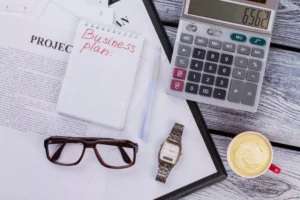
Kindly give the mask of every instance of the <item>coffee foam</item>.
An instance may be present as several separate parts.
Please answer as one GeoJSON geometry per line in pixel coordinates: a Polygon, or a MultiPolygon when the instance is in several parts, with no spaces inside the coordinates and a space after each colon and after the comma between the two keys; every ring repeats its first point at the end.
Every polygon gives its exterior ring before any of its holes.
{"type": "Polygon", "coordinates": [[[243,176],[249,177],[253,177],[259,175],[265,171],[269,166],[271,162],[272,156],[272,150],[268,141],[262,136],[255,133],[245,133],[247,134],[242,134],[236,137],[232,142],[229,148],[229,156],[231,167],[239,174],[243,176]]]}

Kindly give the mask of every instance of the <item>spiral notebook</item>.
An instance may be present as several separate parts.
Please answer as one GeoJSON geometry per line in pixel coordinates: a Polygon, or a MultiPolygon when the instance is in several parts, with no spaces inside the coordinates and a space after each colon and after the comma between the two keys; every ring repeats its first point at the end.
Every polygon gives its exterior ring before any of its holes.
{"type": "Polygon", "coordinates": [[[130,99],[132,90],[134,83],[144,39],[142,36],[116,28],[112,26],[102,25],[96,25],[82,21],[79,25],[75,39],[74,45],[62,87],[57,107],[59,113],[74,117],[117,129],[123,128],[130,99]]]}

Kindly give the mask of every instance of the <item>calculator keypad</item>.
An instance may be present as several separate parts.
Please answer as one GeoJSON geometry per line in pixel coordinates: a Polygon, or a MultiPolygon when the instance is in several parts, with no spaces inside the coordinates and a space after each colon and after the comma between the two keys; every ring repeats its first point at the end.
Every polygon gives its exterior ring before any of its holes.
{"type": "Polygon", "coordinates": [[[250,55],[251,49],[250,47],[243,45],[238,45],[237,53],[238,52],[240,54],[246,55],[250,55]]]}
{"type": "Polygon", "coordinates": [[[195,48],[193,52],[193,58],[195,58],[203,60],[205,58],[206,52],[205,50],[201,49],[195,48]]]}
{"type": "Polygon", "coordinates": [[[209,45],[207,45],[211,48],[216,49],[221,49],[222,45],[222,42],[217,40],[210,40],[209,43],[209,45]]]}
{"type": "Polygon", "coordinates": [[[186,70],[182,69],[175,68],[174,70],[173,77],[174,78],[180,79],[184,80],[186,76],[186,70]]]}
{"type": "Polygon", "coordinates": [[[202,70],[204,63],[203,61],[196,60],[192,60],[191,62],[191,66],[189,67],[193,70],[200,71],[202,71],[202,70]]]}
{"type": "Polygon", "coordinates": [[[233,75],[232,73],[233,78],[240,79],[240,80],[244,80],[246,76],[246,70],[245,69],[235,68],[233,70],[233,75]]]}
{"type": "Polygon", "coordinates": [[[189,59],[185,57],[179,56],[176,57],[175,65],[178,67],[187,68],[188,67],[189,59]]]}
{"type": "MultiPolygon", "coordinates": [[[[259,37],[249,37],[243,34],[235,33],[230,34],[227,39],[207,33],[200,35],[186,31],[179,35],[175,50],[173,65],[174,65],[171,83],[170,90],[180,92],[184,98],[184,93],[188,93],[193,101],[198,95],[200,103],[203,98],[209,98],[224,102],[232,104],[238,104],[246,106],[254,106],[257,99],[257,92],[260,90],[262,82],[261,78],[265,68],[265,62],[266,50],[268,41],[259,37]]],[[[211,103],[216,105],[216,103],[211,103]]]]}
{"type": "Polygon", "coordinates": [[[233,61],[233,56],[232,55],[222,54],[221,57],[220,63],[230,65],[232,65],[233,61]]]}
{"type": "Polygon", "coordinates": [[[232,43],[224,42],[223,45],[223,47],[222,47],[224,51],[233,52],[235,52],[236,48],[236,45],[232,43]]]}
{"type": "Polygon", "coordinates": [[[210,97],[212,96],[212,89],[213,91],[212,87],[205,86],[201,86],[199,92],[199,94],[203,96],[210,97]]]}
{"type": "Polygon", "coordinates": [[[190,71],[188,77],[188,81],[199,83],[200,82],[201,74],[202,73],[198,73],[196,72],[190,71]]]}
{"type": "Polygon", "coordinates": [[[192,48],[188,46],[183,45],[179,45],[178,51],[178,55],[183,56],[189,57],[191,53],[192,48]]]}
{"type": "Polygon", "coordinates": [[[235,61],[235,65],[236,67],[247,68],[248,63],[248,59],[244,57],[236,56],[235,61]]]}
{"type": "Polygon", "coordinates": [[[185,91],[189,93],[196,94],[197,94],[199,86],[197,84],[187,83],[186,86],[186,90],[185,91]]]}
{"type": "Polygon", "coordinates": [[[207,62],[205,63],[204,72],[215,74],[217,70],[217,64],[213,63],[207,62]]]}
{"type": "Polygon", "coordinates": [[[197,36],[195,40],[195,45],[206,47],[207,47],[208,43],[208,39],[203,37],[199,37],[197,36]]]}
{"type": "Polygon", "coordinates": [[[219,64],[218,75],[226,76],[229,77],[231,73],[231,67],[220,65],[219,64]]]}
{"type": "Polygon", "coordinates": [[[226,96],[226,90],[215,88],[214,90],[213,97],[217,99],[225,100],[226,96]]]}
{"type": "Polygon", "coordinates": [[[218,62],[219,61],[220,53],[211,51],[208,51],[207,56],[206,60],[207,59],[209,61],[218,62]]]}

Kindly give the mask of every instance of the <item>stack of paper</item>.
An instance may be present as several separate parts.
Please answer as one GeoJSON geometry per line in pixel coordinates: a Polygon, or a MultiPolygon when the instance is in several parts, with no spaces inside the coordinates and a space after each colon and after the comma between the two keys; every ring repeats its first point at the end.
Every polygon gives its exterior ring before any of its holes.
{"type": "Polygon", "coordinates": [[[214,165],[188,106],[184,100],[167,96],[163,89],[170,65],[164,54],[162,58],[162,73],[157,87],[156,104],[153,110],[153,116],[149,131],[149,142],[145,144],[138,141],[147,91],[151,81],[152,72],[156,57],[157,49],[162,46],[142,1],[138,0],[123,0],[108,8],[98,7],[95,0],[39,0],[37,5],[30,14],[23,11],[19,16],[38,20],[42,23],[30,20],[22,20],[15,18],[0,16],[0,72],[0,165],[0,199],[17,200],[63,200],[70,199],[80,200],[84,199],[95,200],[103,199],[107,200],[122,199],[152,199],[181,187],[216,172],[214,165]],[[75,35],[75,31],[68,31],[64,29],[75,30],[80,19],[92,20],[98,23],[112,23],[111,7],[115,12],[115,25],[140,34],[144,36],[145,41],[140,64],[137,74],[126,121],[124,131],[119,131],[89,123],[81,120],[57,114],[56,105],[70,55],[75,35]],[[139,150],[137,157],[137,163],[131,168],[123,170],[117,170],[107,169],[100,165],[95,156],[87,153],[80,164],[74,167],[61,167],[50,163],[47,159],[43,145],[44,135],[83,136],[92,136],[126,139],[139,142],[139,150]],[[175,121],[186,126],[183,138],[183,155],[178,165],[172,172],[167,184],[163,185],[155,181],[158,163],[157,158],[160,145],[168,136],[175,121]],[[106,12],[98,16],[101,11],[106,12]],[[185,172],[192,172],[191,176],[185,172]]]}

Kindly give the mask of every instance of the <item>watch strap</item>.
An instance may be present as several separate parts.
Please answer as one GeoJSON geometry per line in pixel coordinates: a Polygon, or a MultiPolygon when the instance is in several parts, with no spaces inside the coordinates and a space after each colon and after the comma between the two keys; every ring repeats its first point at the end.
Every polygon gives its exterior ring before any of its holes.
{"type": "Polygon", "coordinates": [[[168,138],[169,141],[179,144],[181,144],[182,134],[183,134],[184,126],[180,124],[176,123],[175,123],[174,127],[173,127],[171,132],[168,138]]]}
{"type": "Polygon", "coordinates": [[[170,173],[172,169],[172,165],[168,164],[163,163],[165,164],[160,163],[159,166],[158,172],[156,177],[156,181],[163,182],[161,183],[166,183],[167,177],[168,179],[169,173],[170,173]]]}

